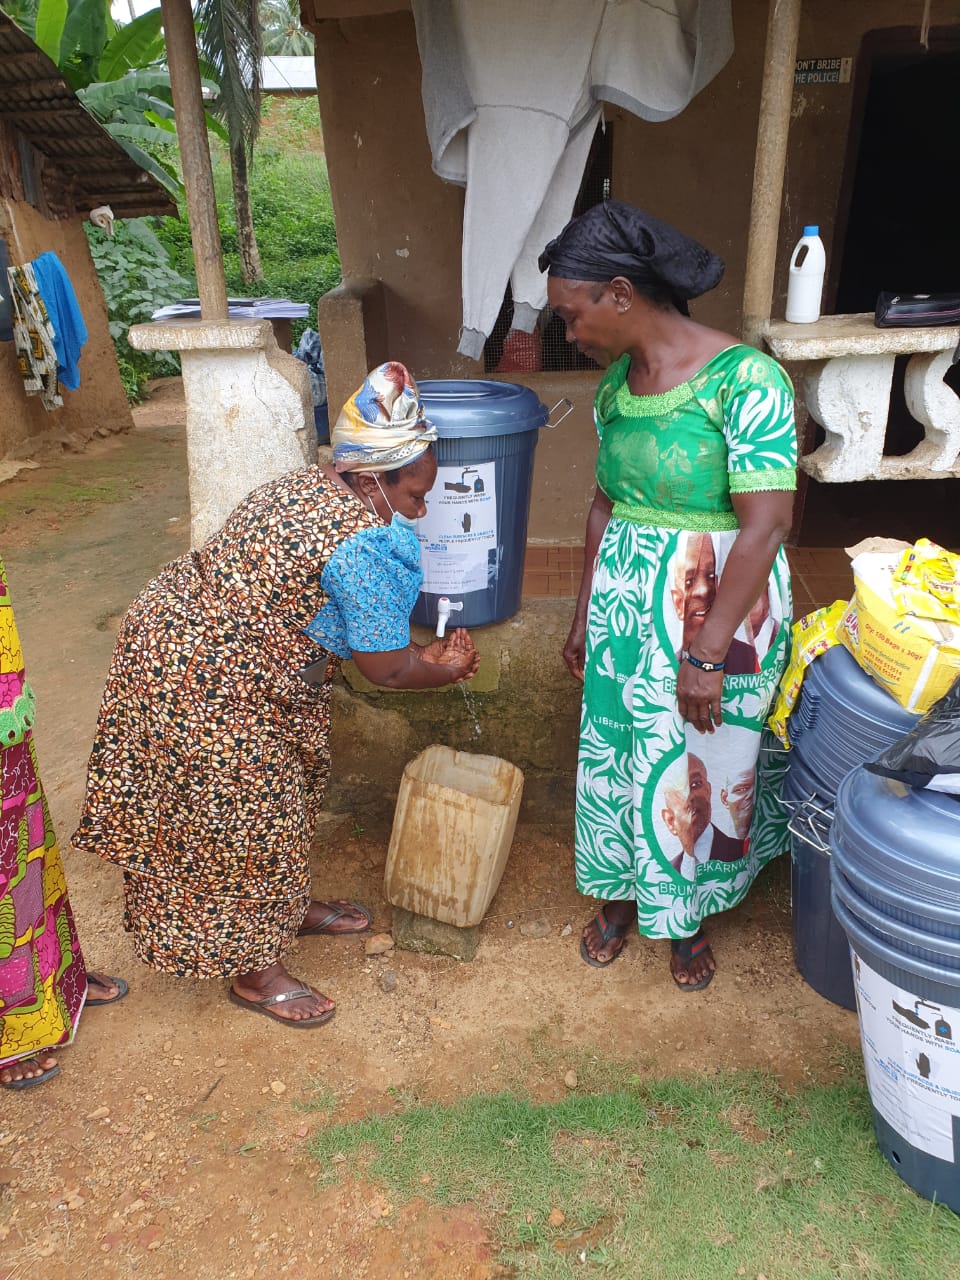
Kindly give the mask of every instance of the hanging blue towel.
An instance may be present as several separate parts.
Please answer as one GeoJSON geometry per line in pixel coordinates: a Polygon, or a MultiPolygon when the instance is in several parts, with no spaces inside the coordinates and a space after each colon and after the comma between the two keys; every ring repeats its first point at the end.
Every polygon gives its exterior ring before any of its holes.
{"type": "Polygon", "coordinates": [[[58,364],[58,377],[63,386],[74,391],[80,386],[79,360],[81,349],[88,339],[87,329],[70,279],[56,254],[52,252],[45,252],[32,263],[39,292],[47,310],[55,335],[54,342],[58,364]]]}

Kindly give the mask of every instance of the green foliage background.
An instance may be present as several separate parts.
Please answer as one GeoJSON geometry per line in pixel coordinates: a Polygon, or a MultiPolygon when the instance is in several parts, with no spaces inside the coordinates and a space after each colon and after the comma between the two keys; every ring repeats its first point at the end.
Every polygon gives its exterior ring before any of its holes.
{"type": "Polygon", "coordinates": [[[90,224],[84,223],[92,255],[107,305],[110,332],[116,351],[123,386],[129,400],[140,400],[144,384],[151,378],[178,373],[180,367],[177,358],[173,353],[136,351],[127,342],[127,333],[131,325],[150,321],[153,310],[176,297],[189,296],[194,285],[172,267],[167,253],[145,218],[117,221],[112,239],[90,224]]]}
{"type": "MultiPolygon", "coordinates": [[[[322,147],[317,99],[265,99],[264,125],[251,168],[251,201],[265,279],[249,286],[242,283],[227,149],[213,139],[214,179],[228,293],[232,296],[279,296],[310,305],[308,318],[293,324],[294,345],[305,327],[316,325],[316,304],[321,296],[340,282],[341,273],[330,190],[322,147]]],[[[125,339],[129,325],[149,321],[155,309],[180,298],[197,296],[197,288],[187,209],[180,205],[180,218],[147,218],[116,223],[113,240],[87,225],[92,252],[104,292],[123,383],[130,399],[139,399],[147,380],[178,372],[178,359],[172,354],[134,351],[125,339]]],[[[168,148],[163,160],[175,164],[178,158],[175,148],[168,148]]]]}
{"type": "MultiPolygon", "coordinates": [[[[316,327],[315,305],[321,296],[340,282],[341,274],[330,189],[321,143],[319,111],[316,99],[267,99],[264,105],[264,121],[251,168],[251,204],[265,279],[253,284],[242,283],[229,166],[225,148],[215,142],[213,148],[214,180],[228,294],[232,296],[279,296],[310,305],[308,320],[294,323],[294,343],[305,326],[316,327]]],[[[186,209],[181,207],[181,219],[152,219],[158,237],[166,250],[173,270],[195,281],[194,265],[186,209]]]]}

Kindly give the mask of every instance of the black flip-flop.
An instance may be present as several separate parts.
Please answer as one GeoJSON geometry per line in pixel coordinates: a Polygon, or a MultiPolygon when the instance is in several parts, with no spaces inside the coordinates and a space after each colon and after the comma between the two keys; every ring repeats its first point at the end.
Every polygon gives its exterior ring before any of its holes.
{"type": "MultiPolygon", "coordinates": [[[[115,996],[108,998],[91,998],[89,994],[85,1002],[87,1007],[91,1007],[114,1004],[120,1001],[128,994],[129,988],[128,983],[120,977],[110,976],[108,981],[114,984],[118,987],[118,992],[115,996]]],[[[88,991],[89,989],[89,975],[88,977],[88,991]]]]}
{"type": "MultiPolygon", "coordinates": [[[[609,940],[625,937],[631,926],[611,924],[607,922],[603,908],[595,915],[595,920],[601,939],[601,945],[605,945],[609,940]]],[[[625,942],[608,960],[602,961],[591,956],[587,947],[585,937],[581,936],[580,945],[580,953],[583,960],[593,967],[605,968],[614,962],[622,953],[625,948],[625,942]]]]}
{"type": "MultiPolygon", "coordinates": [[[[690,961],[702,953],[705,948],[709,947],[708,940],[701,930],[693,937],[685,939],[671,941],[671,952],[684,965],[689,965],[690,961]]],[[[671,975],[677,987],[683,992],[695,992],[705,989],[713,979],[715,971],[711,970],[697,983],[685,983],[678,980],[671,965],[671,975]]]]}
{"type": "Polygon", "coordinates": [[[337,1009],[332,1009],[322,1014],[303,1019],[289,1019],[272,1012],[272,1006],[308,996],[316,996],[320,994],[305,985],[296,990],[285,992],[256,1001],[249,1000],[239,996],[231,987],[228,993],[230,1001],[241,1007],[264,1015],[275,1021],[292,1028],[305,1029],[317,1027],[331,1021],[337,1009]]]}
{"type": "Polygon", "coordinates": [[[0,1082],[0,1087],[13,1090],[24,1090],[44,1083],[59,1074],[61,1069],[58,1063],[36,1076],[8,1082],[0,1082]]]}
{"type": "Polygon", "coordinates": [[[298,931],[297,937],[305,937],[323,934],[342,936],[354,936],[368,931],[372,924],[373,914],[362,904],[356,901],[340,900],[330,900],[329,905],[333,908],[330,912],[314,925],[298,931]],[[365,925],[359,929],[334,929],[329,927],[347,915],[347,911],[341,908],[350,908],[366,920],[365,925]]]}

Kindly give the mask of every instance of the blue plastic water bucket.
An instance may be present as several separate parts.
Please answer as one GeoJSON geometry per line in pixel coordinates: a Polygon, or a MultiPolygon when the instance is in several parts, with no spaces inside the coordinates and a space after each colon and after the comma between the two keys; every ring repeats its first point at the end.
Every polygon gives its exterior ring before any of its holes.
{"type": "Polygon", "coordinates": [[[831,836],[832,907],[851,944],[862,1047],[876,1134],[881,1151],[903,1180],[918,1193],[960,1212],[960,799],[912,788],[857,768],[840,784],[831,836]]]}
{"type": "Polygon", "coordinates": [[[545,425],[550,413],[531,389],[513,383],[479,380],[426,380],[418,383],[427,418],[437,427],[438,480],[427,498],[428,515],[418,523],[424,584],[412,617],[415,623],[435,627],[439,599],[444,596],[464,607],[451,614],[449,626],[479,626],[504,620],[514,614],[520,605],[534,456],[539,429],[545,425]]]}
{"type": "Polygon", "coordinates": [[[856,1008],[848,939],[833,910],[831,900],[829,836],[834,816],[834,796],[823,787],[793,749],[788,756],[788,769],[783,789],[783,802],[790,813],[791,905],[794,958],[798,970],[807,983],[824,998],[848,1010],[856,1008]]]}
{"type": "Polygon", "coordinates": [[[314,405],[314,421],[317,434],[317,443],[322,445],[329,444],[330,440],[329,409],[329,405],[327,401],[320,405],[314,405]]]}

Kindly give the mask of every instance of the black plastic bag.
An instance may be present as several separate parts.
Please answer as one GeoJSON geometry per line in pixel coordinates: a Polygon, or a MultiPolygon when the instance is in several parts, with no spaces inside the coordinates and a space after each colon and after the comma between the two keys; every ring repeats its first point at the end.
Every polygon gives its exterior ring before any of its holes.
{"type": "Polygon", "coordinates": [[[933,706],[913,728],[884,751],[876,761],[866,764],[866,769],[882,776],[893,778],[916,788],[925,788],[960,796],[960,677],[947,693],[933,706]]]}

